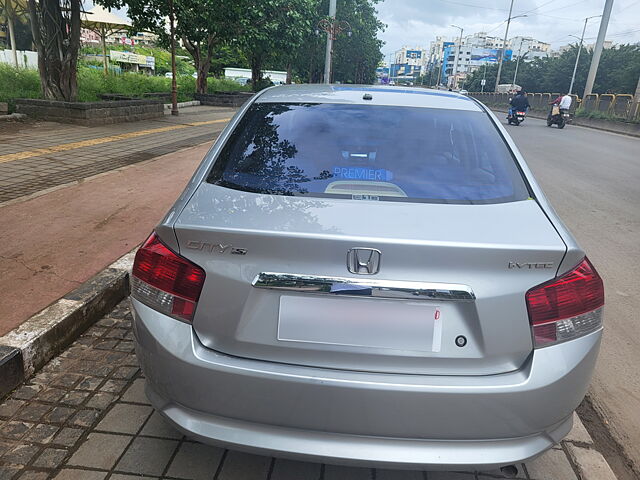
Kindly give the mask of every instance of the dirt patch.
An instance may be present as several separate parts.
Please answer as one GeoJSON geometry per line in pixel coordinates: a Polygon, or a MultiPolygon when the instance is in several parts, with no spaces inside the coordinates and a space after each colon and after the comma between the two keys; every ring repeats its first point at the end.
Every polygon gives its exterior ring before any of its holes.
{"type": "Polygon", "coordinates": [[[631,460],[627,458],[622,447],[613,437],[607,427],[607,422],[599,413],[594,406],[589,396],[587,396],[576,410],[578,414],[588,432],[591,436],[594,442],[595,449],[602,454],[619,480],[637,480],[640,476],[640,471],[631,460]]]}

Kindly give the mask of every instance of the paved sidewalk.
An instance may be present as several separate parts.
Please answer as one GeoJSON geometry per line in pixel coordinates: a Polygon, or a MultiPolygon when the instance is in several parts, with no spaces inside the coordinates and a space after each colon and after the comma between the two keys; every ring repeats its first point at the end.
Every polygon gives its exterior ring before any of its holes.
{"type": "Polygon", "coordinates": [[[166,112],[163,118],[95,127],[87,127],[49,122],[36,122],[0,125],[0,203],[145,160],[213,140],[237,109],[231,108],[199,106],[182,109],[180,116],[172,116],[166,112]]]}
{"type": "Polygon", "coordinates": [[[217,134],[209,125],[208,143],[114,171],[27,200],[0,206],[0,243],[3,247],[0,257],[0,335],[4,335],[36,313],[81,284],[142,242],[165,213],[181,192],[217,134]]]}
{"type": "MultiPolygon", "coordinates": [[[[0,404],[0,480],[26,479],[87,480],[144,478],[238,480],[465,480],[505,478],[500,472],[427,472],[353,468],[276,459],[208,446],[187,439],[167,425],[162,418],[149,404],[143,392],[144,380],[133,352],[131,321],[128,305],[125,300],[83,335],[59,357],[54,359],[26,385],[19,388],[0,404]]],[[[571,434],[563,443],[527,465],[518,465],[517,479],[558,480],[615,480],[603,458],[595,451],[590,437],[579,420],[571,434]]]]}

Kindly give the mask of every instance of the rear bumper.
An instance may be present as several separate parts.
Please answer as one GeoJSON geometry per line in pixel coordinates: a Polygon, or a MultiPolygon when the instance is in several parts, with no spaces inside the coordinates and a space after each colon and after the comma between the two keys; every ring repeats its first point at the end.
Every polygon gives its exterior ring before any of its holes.
{"type": "Polygon", "coordinates": [[[564,437],[571,429],[571,414],[584,396],[595,364],[601,336],[601,331],[561,345],[537,350],[523,370],[502,375],[466,377],[379,374],[303,367],[237,358],[217,353],[202,346],[189,325],[176,321],[132,300],[138,356],[147,379],[147,392],[152,404],[181,431],[202,441],[265,454],[334,463],[412,468],[457,469],[478,467],[489,468],[524,461],[545,451],[564,437]]]}

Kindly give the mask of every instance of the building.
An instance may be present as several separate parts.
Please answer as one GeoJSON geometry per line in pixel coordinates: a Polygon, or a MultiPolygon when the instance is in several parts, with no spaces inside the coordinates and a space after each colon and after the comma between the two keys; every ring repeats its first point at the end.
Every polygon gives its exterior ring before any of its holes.
{"type": "Polygon", "coordinates": [[[512,38],[507,41],[507,48],[511,49],[517,55],[521,51],[523,55],[526,52],[540,52],[546,54],[550,51],[550,44],[535,39],[531,37],[517,36],[512,38]]]}
{"type": "Polygon", "coordinates": [[[479,32],[472,35],[469,35],[463,38],[463,45],[464,45],[476,48],[493,49],[498,49],[503,47],[503,41],[501,38],[489,36],[486,32],[479,32]]]}
{"type": "MultiPolygon", "coordinates": [[[[503,49],[497,48],[476,47],[469,45],[465,45],[463,41],[463,45],[459,47],[455,42],[445,48],[442,82],[453,88],[461,88],[467,76],[483,66],[488,64],[497,63],[503,49]]],[[[509,61],[512,57],[512,50],[508,49],[504,51],[504,60],[509,61]]]]}
{"type": "Polygon", "coordinates": [[[429,55],[428,51],[421,47],[411,47],[404,46],[403,48],[395,52],[393,64],[391,66],[392,77],[397,80],[406,80],[411,81],[417,77],[426,73],[429,55]]]}

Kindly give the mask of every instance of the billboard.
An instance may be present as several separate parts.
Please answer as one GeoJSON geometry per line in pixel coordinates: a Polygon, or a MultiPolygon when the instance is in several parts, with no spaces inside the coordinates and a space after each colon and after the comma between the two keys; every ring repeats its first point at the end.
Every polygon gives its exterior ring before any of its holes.
{"type": "MultiPolygon", "coordinates": [[[[500,53],[500,49],[473,48],[471,51],[471,55],[469,63],[470,66],[478,66],[482,65],[486,63],[497,63],[500,53]]],[[[504,55],[504,60],[511,60],[512,54],[512,50],[505,50],[504,55]]]]}
{"type": "Polygon", "coordinates": [[[422,58],[422,51],[418,50],[407,50],[406,53],[406,58],[409,59],[418,59],[422,58]]]}

